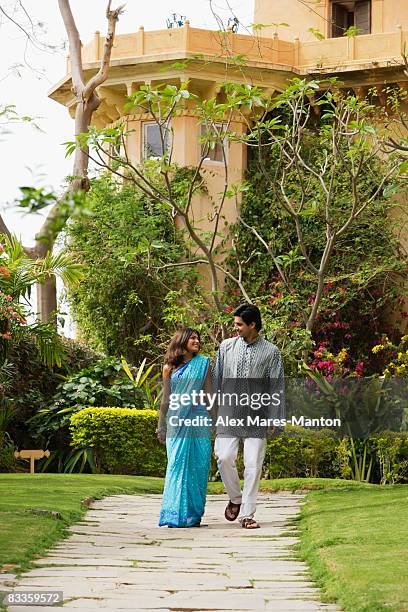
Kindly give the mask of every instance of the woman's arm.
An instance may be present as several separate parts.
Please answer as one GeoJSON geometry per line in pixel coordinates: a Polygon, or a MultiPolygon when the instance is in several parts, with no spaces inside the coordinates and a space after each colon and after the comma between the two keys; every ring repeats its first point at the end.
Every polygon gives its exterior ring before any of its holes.
{"type": "Polygon", "coordinates": [[[166,418],[168,409],[170,392],[170,383],[171,367],[168,365],[164,365],[162,372],[163,387],[163,391],[162,398],[159,411],[159,417],[158,426],[156,430],[157,437],[160,442],[164,444],[166,439],[166,418]]]}
{"type": "MultiPolygon", "coordinates": [[[[214,392],[212,381],[212,371],[211,364],[209,364],[207,374],[204,382],[203,389],[205,393],[207,398],[211,397],[213,400],[214,392]]],[[[211,417],[214,425],[217,415],[218,407],[216,402],[212,404],[207,400],[206,405],[210,407],[209,414],[211,417]]]]}

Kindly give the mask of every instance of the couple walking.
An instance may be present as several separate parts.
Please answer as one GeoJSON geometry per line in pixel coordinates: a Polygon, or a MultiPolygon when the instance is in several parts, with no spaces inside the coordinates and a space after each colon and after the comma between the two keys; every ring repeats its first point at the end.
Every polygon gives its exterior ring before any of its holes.
{"type": "MultiPolygon", "coordinates": [[[[180,329],[172,339],[166,352],[163,373],[164,386],[157,433],[159,441],[166,444],[168,462],[159,525],[171,527],[199,527],[204,512],[211,455],[211,429],[215,423],[216,436],[214,449],[220,474],[230,500],[225,510],[225,518],[230,521],[238,519],[242,528],[253,529],[260,526],[254,517],[267,436],[274,428],[260,408],[259,393],[253,394],[254,381],[266,391],[274,388],[276,402],[272,402],[278,410],[275,416],[282,416],[283,403],[278,395],[283,393],[283,371],[279,349],[259,335],[262,325],[259,309],[255,305],[243,304],[234,313],[234,325],[238,336],[222,341],[212,369],[208,357],[200,355],[200,336],[198,331],[188,328],[180,329]],[[242,492],[236,465],[240,439],[243,439],[244,461],[244,483],[242,492]],[[248,398],[256,398],[255,406],[256,414],[252,413],[248,398]],[[222,392],[232,390],[239,393],[227,393],[228,401],[224,401],[222,392]],[[244,403],[242,391],[249,392],[244,403]]],[[[271,414],[271,395],[266,394],[266,413],[271,414]]]]}

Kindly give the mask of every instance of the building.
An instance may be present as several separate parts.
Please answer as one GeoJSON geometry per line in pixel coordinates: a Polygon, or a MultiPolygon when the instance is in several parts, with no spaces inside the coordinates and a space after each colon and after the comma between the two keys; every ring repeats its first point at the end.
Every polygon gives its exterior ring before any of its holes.
{"type": "MultiPolygon", "coordinates": [[[[156,129],[147,116],[140,114],[124,115],[125,98],[143,84],[167,82],[178,83],[189,80],[191,90],[203,99],[219,95],[228,68],[228,81],[251,82],[271,93],[282,90],[293,76],[306,77],[336,76],[359,96],[364,96],[370,87],[377,86],[380,104],[386,103],[385,84],[397,83],[408,88],[408,82],[402,57],[408,41],[408,2],[392,0],[255,0],[253,33],[243,34],[192,28],[187,20],[181,28],[145,32],[142,26],[138,32],[116,36],[109,76],[98,92],[102,102],[94,117],[94,124],[101,127],[125,120],[131,132],[128,142],[129,154],[136,164],[145,156],[161,154],[156,129]],[[245,57],[245,68],[227,62],[233,57],[245,57]]],[[[189,107],[173,120],[173,160],[183,166],[196,166],[200,153],[200,128],[194,109],[189,107]]],[[[209,195],[220,193],[225,171],[215,148],[203,164],[209,195]]],[[[246,167],[246,149],[240,143],[231,143],[228,150],[230,183],[237,183],[243,178],[246,167]]],[[[73,116],[75,109],[75,99],[71,91],[70,67],[68,58],[66,75],[49,92],[51,98],[66,106],[73,116]]],[[[102,53],[104,39],[97,31],[93,40],[83,48],[84,69],[88,76],[95,73],[102,53]]],[[[203,219],[209,209],[208,196],[197,196],[196,209],[203,219]]],[[[236,210],[231,206],[225,210],[228,222],[234,220],[236,210]]],[[[232,126],[238,133],[246,128],[238,121],[232,126]]]]}

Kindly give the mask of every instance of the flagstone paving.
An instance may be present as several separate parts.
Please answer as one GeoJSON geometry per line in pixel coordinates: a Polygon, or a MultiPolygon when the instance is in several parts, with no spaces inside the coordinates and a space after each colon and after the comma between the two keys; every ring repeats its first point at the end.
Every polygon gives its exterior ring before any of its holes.
{"type": "MultiPolygon", "coordinates": [[[[23,575],[18,583],[0,581],[0,590],[5,590],[1,583],[17,590],[64,591],[64,609],[104,610],[207,611],[274,610],[278,612],[300,611],[339,610],[335,605],[321,603],[318,590],[310,579],[306,565],[294,559],[290,546],[297,542],[296,534],[288,522],[298,511],[304,496],[288,493],[280,493],[260,496],[257,515],[263,529],[253,531],[241,529],[237,523],[229,523],[222,517],[227,500],[225,496],[209,496],[202,528],[174,529],[156,527],[162,498],[156,495],[132,496],[113,496],[93,503],[84,521],[71,527],[71,536],[52,549],[46,557],[36,561],[36,568],[23,575]]],[[[30,611],[49,611],[50,607],[9,606],[9,612],[30,611]]]]}

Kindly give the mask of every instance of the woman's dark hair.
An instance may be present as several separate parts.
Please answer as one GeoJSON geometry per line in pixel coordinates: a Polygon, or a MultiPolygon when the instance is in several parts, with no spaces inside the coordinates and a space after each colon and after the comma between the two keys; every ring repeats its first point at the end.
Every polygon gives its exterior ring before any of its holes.
{"type": "Polygon", "coordinates": [[[178,330],[171,339],[164,358],[164,363],[173,367],[178,367],[184,362],[184,351],[186,350],[188,341],[194,332],[196,333],[200,342],[201,342],[200,334],[198,330],[188,327],[183,327],[178,330]]]}
{"type": "Polygon", "coordinates": [[[249,325],[254,322],[256,330],[260,331],[262,327],[262,323],[260,311],[256,306],[252,304],[244,303],[237,308],[232,315],[239,317],[243,320],[246,325],[249,325]]]}

